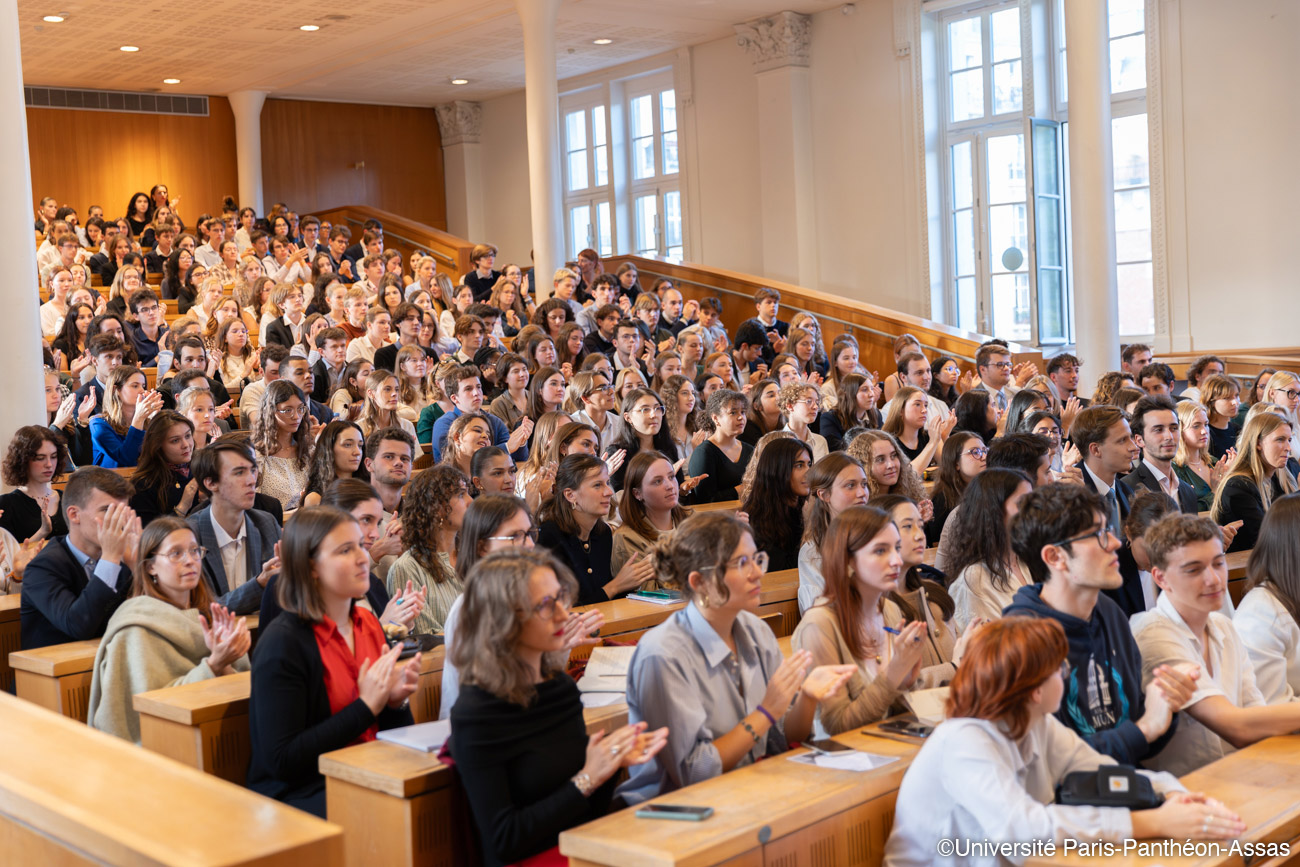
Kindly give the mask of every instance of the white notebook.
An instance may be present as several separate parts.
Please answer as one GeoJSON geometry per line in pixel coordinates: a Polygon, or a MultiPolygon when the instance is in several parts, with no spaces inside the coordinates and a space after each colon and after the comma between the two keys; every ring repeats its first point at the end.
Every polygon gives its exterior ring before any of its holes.
{"type": "Polygon", "coordinates": [[[434,753],[439,752],[451,733],[451,720],[439,720],[377,732],[377,739],[426,753],[434,753]]]}

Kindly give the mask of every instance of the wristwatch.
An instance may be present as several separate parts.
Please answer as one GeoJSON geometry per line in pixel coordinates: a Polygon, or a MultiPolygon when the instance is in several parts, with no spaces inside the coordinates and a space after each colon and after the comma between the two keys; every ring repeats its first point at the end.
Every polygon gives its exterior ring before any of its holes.
{"type": "Polygon", "coordinates": [[[586,772],[581,772],[570,779],[583,797],[589,797],[596,787],[595,783],[586,772]]]}

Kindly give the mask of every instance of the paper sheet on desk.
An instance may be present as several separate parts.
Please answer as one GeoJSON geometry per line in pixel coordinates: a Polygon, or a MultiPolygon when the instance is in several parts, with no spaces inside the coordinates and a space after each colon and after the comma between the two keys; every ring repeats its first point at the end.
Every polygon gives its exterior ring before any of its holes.
{"type": "Polygon", "coordinates": [[[896,761],[897,757],[880,755],[857,751],[829,754],[809,753],[791,757],[791,761],[823,768],[861,772],[874,770],[896,761]]]}
{"type": "Polygon", "coordinates": [[[938,726],[946,717],[946,705],[949,695],[949,687],[941,687],[932,689],[918,690],[904,693],[903,697],[920,723],[931,726],[938,726]]]}
{"type": "Polygon", "coordinates": [[[439,752],[451,733],[451,723],[449,719],[417,724],[378,732],[378,739],[422,752],[433,753],[439,752]]]}
{"type": "Polygon", "coordinates": [[[587,671],[578,681],[577,685],[581,693],[586,694],[593,693],[626,695],[627,687],[627,679],[625,675],[594,675],[587,671]]]}
{"type": "Polygon", "coordinates": [[[625,703],[626,696],[622,693],[608,692],[589,692],[581,694],[581,702],[584,708],[596,708],[625,703]]]}
{"type": "Polygon", "coordinates": [[[584,678],[590,676],[616,676],[625,677],[629,670],[635,647],[609,646],[602,646],[592,649],[584,674],[584,678]]]}

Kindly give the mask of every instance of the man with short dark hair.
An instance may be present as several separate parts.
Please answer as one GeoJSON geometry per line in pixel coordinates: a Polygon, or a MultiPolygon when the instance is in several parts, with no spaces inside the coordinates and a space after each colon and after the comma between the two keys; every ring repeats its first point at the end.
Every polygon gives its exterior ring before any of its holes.
{"type": "Polygon", "coordinates": [[[242,390],[239,406],[241,418],[247,428],[252,429],[259,412],[260,401],[266,390],[267,385],[279,378],[279,365],[290,356],[290,350],[278,344],[267,344],[259,348],[259,358],[262,374],[260,379],[248,383],[242,390]]]}
{"type": "Polygon", "coordinates": [[[166,261],[173,251],[177,230],[175,223],[170,220],[159,220],[153,225],[155,245],[145,256],[146,268],[148,273],[153,274],[163,273],[166,261]]]}
{"type": "MultiPolygon", "coordinates": [[[[431,434],[432,455],[435,463],[441,460],[442,451],[452,423],[464,413],[482,411],[483,393],[478,369],[468,366],[458,366],[446,372],[440,384],[449,401],[453,403],[454,409],[440,416],[434,423],[431,434]]],[[[490,413],[483,413],[489,422],[492,444],[506,449],[517,463],[528,458],[527,445],[533,429],[532,421],[526,418],[511,432],[500,418],[490,413]]]]}
{"type": "Polygon", "coordinates": [[[63,493],[62,509],[69,533],[51,539],[26,566],[21,587],[20,622],[22,649],[27,650],[103,636],[109,618],[130,593],[141,531],[140,520],[127,503],[134,491],[129,481],[111,470],[99,467],[83,467],[74,473],[63,493]]]}
{"type": "Polygon", "coordinates": [[[1122,764],[1136,765],[1160,752],[1173,736],[1177,712],[1195,691],[1195,667],[1186,666],[1157,667],[1144,691],[1141,685],[1142,659],[1123,610],[1101,591],[1120,587],[1122,580],[1115,555],[1121,544],[1107,526],[1104,504],[1097,495],[1076,485],[1052,484],[1039,488],[1023,499],[1011,527],[1011,546],[1036,583],[1020,587],[1003,616],[1021,615],[1056,620],[1063,628],[1068,645],[1064,698],[1056,712],[1057,719],[1084,739],[1092,748],[1122,764]]]}
{"type": "Polygon", "coordinates": [[[210,269],[214,268],[221,263],[220,248],[225,238],[225,225],[221,218],[218,216],[209,218],[204,225],[208,233],[208,240],[194,250],[195,261],[210,269]]]}
{"type": "Polygon", "coordinates": [[[766,363],[760,367],[760,362],[772,354],[768,334],[757,320],[752,319],[743,321],[737,328],[731,352],[732,360],[741,378],[739,385],[744,385],[747,376],[752,372],[766,369],[766,363]]]}
{"type": "Polygon", "coordinates": [[[136,325],[129,334],[141,367],[154,367],[160,348],[160,344],[168,330],[164,320],[163,307],[152,290],[146,287],[133,292],[128,301],[129,306],[137,321],[136,325]]]}
{"type": "MultiPolygon", "coordinates": [[[[763,352],[763,361],[770,365],[776,354],[785,351],[790,324],[778,318],[781,296],[778,290],[768,287],[761,287],[755,292],[754,301],[757,315],[743,323],[753,322],[763,331],[768,340],[763,352]]],[[[739,330],[735,339],[739,340],[739,330]]]]}
{"type": "Polygon", "coordinates": [[[76,393],[78,404],[94,391],[97,406],[102,406],[108,375],[123,362],[125,347],[121,339],[109,334],[95,334],[87,340],[87,351],[91,358],[95,371],[94,377],[80,387],[76,393]]]}
{"type": "Polygon", "coordinates": [[[1151,362],[1144,366],[1135,379],[1136,386],[1144,391],[1147,395],[1158,396],[1172,396],[1172,388],[1175,378],[1172,368],[1168,365],[1160,362],[1151,362]]]}
{"type": "Polygon", "coordinates": [[[1048,360],[1046,368],[1048,379],[1052,384],[1062,405],[1066,404],[1072,398],[1076,400],[1081,408],[1086,408],[1092,402],[1088,399],[1079,397],[1077,393],[1080,377],[1081,364],[1076,356],[1069,353],[1061,353],[1048,360]]]}
{"type": "Polygon", "coordinates": [[[1151,346],[1141,343],[1134,343],[1124,346],[1121,357],[1122,361],[1121,370],[1129,374],[1134,379],[1135,383],[1139,381],[1139,375],[1144,367],[1153,361],[1151,346]]]}
{"type": "Polygon", "coordinates": [[[1133,471],[1123,478],[1123,482],[1134,491],[1145,488],[1169,497],[1184,514],[1196,514],[1199,510],[1198,499],[1193,486],[1181,480],[1174,471],[1172,462],[1177,450],[1180,437],[1180,425],[1174,404],[1169,398],[1147,396],[1138,400],[1131,417],[1131,427],[1135,440],[1142,452],[1140,460],[1133,471]]]}
{"type": "Polygon", "coordinates": [[[327,425],[335,416],[328,406],[312,398],[313,389],[313,375],[311,366],[306,358],[291,354],[279,364],[279,378],[292,382],[303,392],[308,404],[308,412],[311,418],[321,425],[327,425]]]}
{"type": "Polygon", "coordinates": [[[485,343],[487,338],[487,330],[485,324],[481,318],[467,313],[456,318],[452,336],[459,342],[460,347],[453,357],[458,364],[465,366],[472,365],[475,356],[485,343]]]}
{"type": "Polygon", "coordinates": [[[299,226],[303,248],[309,251],[309,256],[313,257],[318,253],[328,253],[328,248],[320,242],[320,219],[313,215],[308,215],[300,221],[299,226]]]}
{"type": "Polygon", "coordinates": [[[929,418],[937,418],[945,422],[952,411],[945,402],[934,397],[929,392],[933,377],[931,365],[925,355],[917,351],[906,351],[899,357],[896,368],[902,384],[920,389],[927,397],[929,418]]]}
{"type": "Polygon", "coordinates": [[[321,403],[328,404],[330,397],[336,389],[344,384],[343,377],[346,366],[346,356],[348,340],[347,334],[342,328],[333,326],[324,329],[317,334],[314,341],[320,357],[313,367],[313,399],[321,403]]]}
{"type": "MultiPolygon", "coordinates": [[[[361,239],[355,244],[346,247],[342,255],[352,263],[355,269],[356,264],[371,252],[371,248],[375,243],[379,243],[379,251],[382,252],[383,236],[383,227],[381,221],[371,218],[363,222],[361,239]]],[[[348,236],[350,240],[350,231],[348,236]]]]}
{"type": "Polygon", "coordinates": [[[385,511],[391,514],[397,513],[401,502],[402,490],[411,478],[415,449],[415,440],[402,428],[390,427],[373,431],[365,442],[365,467],[370,476],[371,485],[379,495],[385,511]]]}
{"type": "Polygon", "coordinates": [[[609,305],[615,305],[619,295],[618,283],[611,274],[602,274],[595,277],[589,289],[593,301],[576,314],[575,320],[582,329],[585,335],[589,335],[598,329],[597,315],[600,310],[609,305]]]}
{"type": "Polygon", "coordinates": [[[978,382],[971,388],[986,390],[990,395],[990,402],[994,404],[1000,412],[1005,412],[1009,407],[1011,398],[1020,390],[1012,381],[1013,366],[1010,351],[1004,346],[991,342],[983,345],[977,350],[976,361],[978,382]]]}
{"type": "Polygon", "coordinates": [[[618,321],[615,327],[614,351],[611,360],[616,372],[629,367],[635,367],[642,375],[646,384],[650,383],[651,379],[639,358],[642,344],[642,334],[636,322],[631,319],[623,318],[618,321]]]}
{"type": "MultiPolygon", "coordinates": [[[[397,330],[397,341],[377,349],[374,354],[373,365],[376,369],[383,369],[396,372],[396,359],[399,351],[406,346],[419,347],[427,358],[437,361],[437,352],[431,348],[420,346],[418,338],[422,317],[422,310],[417,306],[409,302],[403,302],[396,307],[393,313],[394,324],[397,330]]],[[[321,338],[329,329],[317,335],[318,347],[321,342],[321,338]]],[[[324,366],[324,354],[322,350],[322,361],[317,363],[317,369],[324,366]]],[[[342,329],[338,329],[339,334],[343,335],[342,329]]],[[[341,379],[341,369],[339,373],[341,379]]]]}
{"type": "Polygon", "coordinates": [[[328,237],[328,251],[335,273],[341,281],[350,284],[354,283],[356,279],[352,261],[346,254],[351,234],[346,226],[340,225],[331,227],[328,237]]]}
{"type": "Polygon", "coordinates": [[[251,445],[246,441],[229,438],[217,440],[196,452],[191,464],[192,477],[209,499],[208,506],[186,518],[206,552],[203,561],[203,577],[216,601],[237,614],[251,614],[259,610],[263,590],[272,575],[280,569],[274,547],[280,538],[280,527],[272,516],[254,508],[258,476],[256,460],[251,445]]]}
{"type": "Polygon", "coordinates": [[[583,356],[597,353],[606,355],[612,361],[615,350],[615,341],[617,326],[623,315],[618,307],[611,303],[607,303],[595,309],[591,319],[595,327],[585,337],[583,347],[583,356]]]}
{"type": "MultiPolygon", "coordinates": [[[[1117,407],[1106,405],[1094,405],[1080,412],[1071,427],[1070,436],[1082,455],[1083,483],[1087,489],[1099,495],[1105,503],[1108,526],[1122,542],[1127,542],[1122,528],[1129,511],[1134,492],[1122,479],[1130,470],[1139,453],[1125,413],[1117,407]]],[[[1129,616],[1146,609],[1138,571],[1130,555],[1120,557],[1120,569],[1124,579],[1122,587],[1106,590],[1129,616]]]]}
{"type": "Polygon", "coordinates": [[[195,370],[204,371],[218,411],[218,418],[227,420],[230,416],[230,406],[231,398],[220,377],[216,375],[216,365],[208,354],[201,337],[194,335],[188,335],[175,342],[175,360],[171,370],[173,375],[157,386],[163,398],[165,408],[175,408],[174,377],[183,370],[195,370]]]}

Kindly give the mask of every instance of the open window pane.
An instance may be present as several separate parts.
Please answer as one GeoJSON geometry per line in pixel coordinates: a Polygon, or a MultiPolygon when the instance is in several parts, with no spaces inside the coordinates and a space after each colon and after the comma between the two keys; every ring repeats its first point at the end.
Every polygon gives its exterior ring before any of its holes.
{"type": "Polygon", "coordinates": [[[571,247],[570,254],[576,257],[580,250],[589,247],[591,232],[591,214],[589,205],[582,205],[570,209],[571,247]]]}
{"type": "Polygon", "coordinates": [[[1111,93],[1119,93],[1146,88],[1146,71],[1145,38],[1144,33],[1110,40],[1111,93]]]}
{"type": "Polygon", "coordinates": [[[950,69],[957,70],[978,67],[983,63],[982,20],[978,16],[949,23],[948,30],[950,62],[950,69]]]}
{"type": "Polygon", "coordinates": [[[990,17],[992,52],[992,61],[996,63],[1021,57],[1020,25],[1020,11],[1017,6],[994,13],[990,17]]]}
{"type": "Polygon", "coordinates": [[[989,236],[993,267],[1000,270],[1023,271],[1027,269],[1028,259],[1027,206],[1022,203],[993,206],[989,208],[989,236]]]}
{"type": "Polygon", "coordinates": [[[664,194],[664,218],[665,240],[666,246],[670,248],[682,246],[682,222],[681,195],[679,191],[670,191],[664,194]]]}
{"type": "Polygon", "coordinates": [[[979,118],[984,115],[984,103],[983,72],[979,68],[963,72],[955,73],[951,76],[951,121],[958,122],[979,118]]]}
{"type": "Polygon", "coordinates": [[[1023,95],[1023,80],[1020,60],[1008,62],[993,66],[993,114],[1002,114],[1021,111],[1023,95]]]}
{"type": "Polygon", "coordinates": [[[636,226],[635,228],[637,253],[645,255],[654,255],[657,251],[656,232],[657,214],[657,198],[654,194],[638,197],[635,201],[636,226]]]}
{"type": "Polygon", "coordinates": [[[598,223],[599,251],[602,257],[613,255],[611,208],[608,200],[597,204],[598,223]]]}

